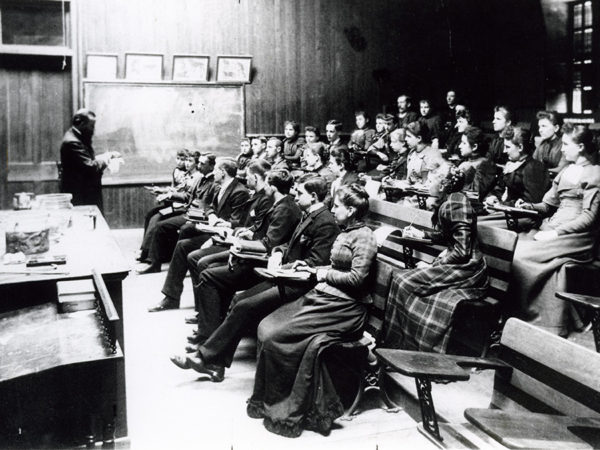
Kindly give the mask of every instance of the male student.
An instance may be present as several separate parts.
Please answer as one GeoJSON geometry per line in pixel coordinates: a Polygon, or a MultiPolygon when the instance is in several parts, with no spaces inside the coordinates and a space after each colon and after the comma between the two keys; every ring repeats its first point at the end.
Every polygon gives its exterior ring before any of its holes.
{"type": "MultiPolygon", "coordinates": [[[[209,220],[209,224],[224,220],[230,221],[237,226],[245,215],[244,207],[249,197],[249,193],[243,184],[236,179],[237,165],[233,158],[217,158],[213,173],[215,182],[220,186],[219,191],[215,196],[211,205],[205,212],[209,220]]],[[[162,262],[170,260],[177,242],[179,227],[167,220],[159,223],[149,249],[149,259],[153,262],[146,268],[138,272],[141,274],[160,272],[162,262]]],[[[207,234],[195,232],[193,226],[182,226],[179,235],[179,239],[197,236],[200,242],[198,246],[208,239],[207,234]]]]}
{"type": "MultiPolygon", "coordinates": [[[[189,261],[197,262],[200,258],[223,252],[227,249],[219,245],[212,245],[206,248],[201,248],[205,241],[205,235],[195,237],[178,239],[162,290],[164,297],[160,303],[150,308],[148,312],[157,312],[165,310],[179,308],[181,295],[183,290],[183,282],[188,269],[189,261]]],[[[265,160],[252,160],[246,168],[246,184],[254,193],[248,200],[246,204],[244,218],[239,226],[258,230],[266,219],[267,214],[273,204],[273,198],[265,193],[266,175],[271,165],[265,160]]],[[[230,231],[233,224],[228,221],[222,221],[217,224],[230,231]]],[[[227,255],[223,261],[227,261],[227,255]]],[[[195,262],[191,268],[195,268],[195,262]]]]}
{"type": "MultiPolygon", "coordinates": [[[[232,256],[231,261],[222,265],[205,269],[199,274],[198,282],[194,284],[194,296],[196,305],[198,329],[200,334],[206,339],[216,329],[221,322],[236,291],[246,289],[258,283],[261,279],[253,272],[258,263],[255,259],[245,259],[232,256]]],[[[285,170],[270,171],[265,189],[268,195],[272,196],[274,202],[260,228],[256,230],[246,230],[239,233],[240,245],[259,247],[267,254],[271,253],[272,249],[288,241],[301,218],[301,211],[292,197],[288,195],[293,183],[293,179],[289,171],[285,170]]],[[[202,263],[201,259],[198,264],[202,263]]]]}
{"type": "Polygon", "coordinates": [[[418,120],[418,114],[411,110],[412,105],[412,101],[411,97],[405,94],[401,94],[397,99],[398,115],[397,113],[398,121],[398,126],[404,128],[410,123],[414,122],[418,120]]]}
{"type": "MultiPolygon", "coordinates": [[[[273,282],[265,281],[249,289],[232,301],[233,306],[223,322],[202,344],[189,346],[188,350],[194,351],[187,362],[185,357],[173,357],[172,361],[180,367],[185,368],[189,366],[202,373],[208,373],[213,381],[222,381],[225,366],[229,367],[238,344],[246,332],[256,328],[261,320],[284,303],[295,300],[308,292],[316,283],[315,278],[301,281],[286,281],[283,285],[283,296],[280,295],[280,290],[273,282]]],[[[304,261],[310,268],[329,264],[331,247],[340,231],[332,214],[323,202],[328,192],[326,183],[322,178],[306,174],[296,184],[296,201],[303,212],[303,219],[294,231],[288,243],[273,250],[273,254],[279,252],[282,256],[283,267],[291,267],[295,261],[304,261]]]]}
{"type": "Polygon", "coordinates": [[[327,121],[326,128],[326,136],[329,143],[327,147],[327,154],[325,155],[325,159],[328,159],[330,153],[334,150],[338,150],[342,149],[349,150],[346,144],[342,142],[341,135],[342,127],[342,123],[334,119],[327,121]]]}

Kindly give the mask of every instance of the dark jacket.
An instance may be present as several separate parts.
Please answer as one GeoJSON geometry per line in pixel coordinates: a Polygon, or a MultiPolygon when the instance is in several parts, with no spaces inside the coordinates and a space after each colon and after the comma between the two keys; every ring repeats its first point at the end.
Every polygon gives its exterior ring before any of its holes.
{"type": "Polygon", "coordinates": [[[340,230],[332,214],[327,207],[323,206],[309,214],[296,228],[287,244],[280,246],[280,248],[283,252],[283,263],[291,263],[298,260],[302,260],[312,267],[325,265],[329,264],[331,248],[340,230]]]}
{"type": "Polygon", "coordinates": [[[300,167],[300,162],[302,153],[302,149],[306,142],[303,138],[297,136],[292,138],[285,138],[283,141],[283,152],[284,158],[291,168],[296,168],[300,167]]]}
{"type": "Polygon", "coordinates": [[[285,243],[290,239],[294,230],[300,221],[301,217],[301,211],[291,196],[287,195],[272,206],[267,213],[266,219],[262,222],[261,226],[254,230],[253,240],[260,240],[265,247],[268,253],[275,247],[285,243]]]}
{"type": "Polygon", "coordinates": [[[102,190],[101,181],[102,175],[107,166],[106,162],[95,159],[95,153],[91,144],[91,140],[86,140],[76,128],[72,127],[65,133],[60,149],[62,172],[62,181],[61,192],[71,193],[73,197],[72,201],[73,205],[83,205],[87,204],[96,205],[102,210],[103,205],[102,198],[102,190]]]}
{"type": "Polygon", "coordinates": [[[507,199],[501,203],[510,206],[514,206],[516,200],[521,199],[528,203],[536,203],[541,202],[546,190],[548,183],[548,173],[543,163],[528,156],[522,164],[516,169],[509,173],[505,173],[494,190],[493,194],[499,199],[501,199],[505,190],[507,191],[507,199]]]}
{"type": "Polygon", "coordinates": [[[237,180],[235,178],[227,187],[220,202],[217,194],[215,194],[214,199],[211,206],[206,213],[207,216],[212,213],[218,217],[231,223],[232,228],[238,227],[243,222],[246,211],[246,203],[250,196],[248,191],[244,185],[237,180]]]}
{"type": "Polygon", "coordinates": [[[216,198],[218,191],[218,186],[214,183],[214,174],[210,173],[201,177],[200,177],[194,186],[187,206],[193,206],[204,209],[210,206],[216,198]]]}
{"type": "Polygon", "coordinates": [[[267,215],[273,205],[273,198],[265,194],[264,190],[261,190],[250,197],[246,204],[245,218],[241,226],[246,227],[253,231],[260,228],[265,220],[267,220],[267,215]]]}

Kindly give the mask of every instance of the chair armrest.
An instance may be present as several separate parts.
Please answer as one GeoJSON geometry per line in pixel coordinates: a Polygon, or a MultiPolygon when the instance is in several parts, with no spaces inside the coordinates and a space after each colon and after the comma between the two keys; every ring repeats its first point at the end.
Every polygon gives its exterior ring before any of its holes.
{"type": "Polygon", "coordinates": [[[450,381],[464,381],[470,379],[470,374],[467,368],[492,369],[507,369],[511,367],[499,360],[492,358],[482,358],[413,351],[390,349],[376,349],[375,353],[381,361],[391,368],[405,375],[413,377],[424,377],[432,379],[444,379],[450,381]]]}
{"type": "Polygon", "coordinates": [[[569,293],[565,292],[556,292],[555,295],[557,298],[588,307],[592,309],[599,310],[600,308],[600,297],[569,293]]]}

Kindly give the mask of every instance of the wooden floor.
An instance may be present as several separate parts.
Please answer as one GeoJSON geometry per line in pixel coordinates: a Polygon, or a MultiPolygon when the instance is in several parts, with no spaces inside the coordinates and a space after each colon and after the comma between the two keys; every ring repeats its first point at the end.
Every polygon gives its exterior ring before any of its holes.
{"type": "MultiPolygon", "coordinates": [[[[162,273],[137,276],[133,271],[124,282],[124,299],[128,417],[131,447],[142,449],[177,449],[181,448],[238,450],[245,449],[370,449],[374,450],[436,448],[415,429],[419,417],[418,408],[408,396],[395,397],[407,409],[393,415],[378,408],[375,397],[365,405],[367,409],[350,422],[337,422],[328,438],[307,430],[297,439],[282,438],[265,430],[261,421],[248,418],[245,411],[245,403],[252,390],[255,367],[255,345],[250,339],[244,340],[237,353],[233,364],[222,383],[213,383],[194,372],[178,369],[169,360],[169,355],[183,352],[186,336],[191,334],[192,326],[184,324],[184,317],[192,312],[193,301],[189,278],[186,278],[182,309],[157,313],[148,313],[146,308],[161,300],[160,290],[165,276],[166,264],[162,273]]],[[[141,238],[142,230],[114,230],[114,234],[126,258],[134,268],[134,255],[141,238]]]]}

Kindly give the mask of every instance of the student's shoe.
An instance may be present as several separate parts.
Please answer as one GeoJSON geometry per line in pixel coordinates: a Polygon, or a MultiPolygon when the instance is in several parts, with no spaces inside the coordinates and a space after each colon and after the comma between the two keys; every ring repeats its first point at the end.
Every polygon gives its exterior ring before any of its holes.
{"type": "Polygon", "coordinates": [[[170,360],[178,367],[185,370],[189,369],[192,367],[187,357],[178,355],[174,355],[170,357],[170,360]]]}
{"type": "Polygon", "coordinates": [[[154,273],[158,273],[161,272],[161,264],[157,265],[151,264],[145,268],[141,268],[136,270],[137,273],[141,275],[146,274],[154,273]]]}
{"type": "Polygon", "coordinates": [[[186,361],[192,369],[194,369],[196,372],[209,375],[212,382],[222,382],[224,379],[224,375],[225,369],[223,366],[219,366],[205,363],[199,356],[188,356],[186,361]]]}
{"type": "Polygon", "coordinates": [[[191,324],[195,325],[198,324],[198,318],[194,315],[195,316],[191,316],[185,317],[185,323],[187,324],[191,324]]]}
{"type": "Polygon", "coordinates": [[[179,307],[179,302],[171,297],[165,296],[161,302],[149,308],[148,307],[148,312],[158,312],[167,310],[178,309],[179,307]]]}

